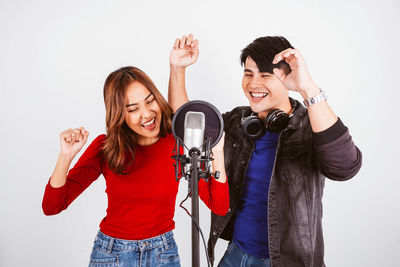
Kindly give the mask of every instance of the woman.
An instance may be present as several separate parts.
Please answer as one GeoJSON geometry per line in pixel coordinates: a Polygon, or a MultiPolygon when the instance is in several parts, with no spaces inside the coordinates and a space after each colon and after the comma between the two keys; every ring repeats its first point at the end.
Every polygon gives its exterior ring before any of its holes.
{"type": "MultiPolygon", "coordinates": [[[[148,76],[136,67],[125,67],[115,71],[109,75],[105,82],[104,88],[107,134],[98,136],[89,146],[72,169],[68,172],[70,163],[86,142],[89,134],[83,127],[64,131],[60,135],[61,149],[54,172],[47,184],[43,200],[43,210],[46,215],[56,214],[67,208],[69,204],[102,174],[105,178],[108,201],[107,216],[100,222],[100,230],[96,238],[90,260],[90,266],[149,266],[180,266],[179,258],[172,231],[174,227],[173,215],[178,187],[171,157],[175,142],[171,132],[171,109],[148,76]]],[[[215,159],[214,168],[222,173],[218,181],[213,178],[207,183],[202,180],[198,181],[200,196],[208,207],[218,214],[225,214],[229,207],[229,196],[223,160],[223,138],[213,150],[215,159]]]]}

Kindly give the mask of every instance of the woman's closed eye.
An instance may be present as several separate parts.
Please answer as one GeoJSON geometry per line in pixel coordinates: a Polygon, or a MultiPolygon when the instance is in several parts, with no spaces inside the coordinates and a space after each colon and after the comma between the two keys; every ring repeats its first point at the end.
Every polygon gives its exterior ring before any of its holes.
{"type": "Polygon", "coordinates": [[[147,101],[147,105],[148,104],[152,103],[155,99],[153,95],[153,97],[147,101]]]}

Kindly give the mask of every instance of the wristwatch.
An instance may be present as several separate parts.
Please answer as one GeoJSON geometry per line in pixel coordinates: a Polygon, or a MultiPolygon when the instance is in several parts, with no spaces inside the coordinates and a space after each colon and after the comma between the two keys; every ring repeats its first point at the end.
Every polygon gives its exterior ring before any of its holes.
{"type": "Polygon", "coordinates": [[[302,101],[306,108],[310,107],[310,106],[327,99],[327,96],[325,92],[321,89],[320,88],[320,93],[313,97],[302,101]]]}

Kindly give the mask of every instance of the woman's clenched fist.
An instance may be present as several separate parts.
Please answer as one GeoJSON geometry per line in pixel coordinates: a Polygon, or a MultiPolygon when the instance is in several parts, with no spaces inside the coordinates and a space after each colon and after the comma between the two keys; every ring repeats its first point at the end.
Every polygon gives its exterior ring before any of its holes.
{"type": "Polygon", "coordinates": [[[61,149],[60,151],[60,155],[67,158],[73,158],[76,156],[87,141],[89,134],[90,133],[83,128],[85,127],[79,127],[81,128],[70,129],[63,131],[60,135],[60,145],[61,149]]]}

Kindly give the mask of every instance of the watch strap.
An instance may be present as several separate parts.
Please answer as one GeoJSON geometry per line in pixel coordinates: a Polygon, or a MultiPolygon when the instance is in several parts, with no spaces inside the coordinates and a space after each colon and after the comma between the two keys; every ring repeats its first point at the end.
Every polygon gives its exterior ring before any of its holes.
{"type": "Polygon", "coordinates": [[[303,103],[307,108],[315,104],[327,99],[327,96],[325,92],[321,89],[320,88],[321,92],[315,96],[308,99],[303,100],[303,103]]]}

